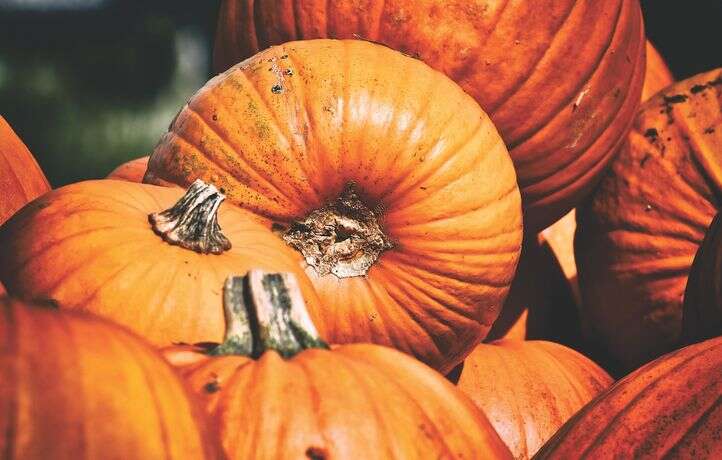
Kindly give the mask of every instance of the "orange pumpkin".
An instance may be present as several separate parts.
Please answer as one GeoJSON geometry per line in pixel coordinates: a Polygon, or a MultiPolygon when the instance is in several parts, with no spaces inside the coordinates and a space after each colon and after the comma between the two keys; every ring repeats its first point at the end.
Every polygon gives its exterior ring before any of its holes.
{"type": "Polygon", "coordinates": [[[599,396],[570,419],[538,453],[536,459],[579,458],[627,458],[644,459],[667,458],[722,458],[722,445],[720,438],[722,427],[722,337],[677,350],[650,363],[621,380],[599,396]]]}
{"type": "Polygon", "coordinates": [[[486,415],[516,459],[528,459],[573,415],[598,394],[610,386],[613,381],[609,375],[593,362],[570,348],[552,342],[537,341],[504,340],[478,346],[466,359],[457,386],[467,394],[486,415]]]}
{"type": "Polygon", "coordinates": [[[223,446],[229,458],[238,459],[302,458],[317,459],[346,458],[381,459],[460,458],[510,458],[509,452],[484,415],[472,402],[441,376],[423,364],[395,350],[371,344],[343,345],[330,350],[319,337],[308,315],[295,279],[291,276],[252,270],[247,276],[228,279],[225,288],[227,332],[223,345],[177,346],[165,350],[166,357],[177,366],[198,395],[203,397],[208,411],[219,428],[223,446]]]}
{"type": "Polygon", "coordinates": [[[18,137],[4,118],[0,115],[0,198],[0,225],[28,202],[50,190],[50,185],[35,159],[22,141],[18,137]]]}
{"type": "Polygon", "coordinates": [[[144,156],[127,162],[119,166],[110,173],[107,177],[109,179],[122,180],[141,183],[148,165],[149,156],[144,156]]]}
{"type": "Polygon", "coordinates": [[[323,335],[333,343],[369,342],[396,347],[443,371],[451,369],[484,337],[498,313],[514,273],[521,244],[521,206],[513,165],[495,128],[477,104],[449,79],[417,60],[378,45],[362,41],[312,40],[273,47],[210,81],[185,106],[151,156],[145,180],[187,184],[200,177],[224,189],[230,200],[270,225],[272,221],[284,234],[284,239],[303,254],[307,272],[324,304],[323,312],[310,311],[323,335]]]}
{"type": "Polygon", "coordinates": [[[516,166],[525,206],[525,226],[533,231],[541,230],[565,214],[591,189],[613,156],[637,108],[643,81],[645,43],[640,7],[637,0],[536,0],[508,2],[479,0],[368,1],[352,0],[258,1],[224,0],[220,10],[214,56],[216,70],[222,71],[266,47],[292,40],[323,38],[359,38],[379,42],[418,58],[452,78],[488,112],[507,144],[516,166]]]}
{"type": "Polygon", "coordinates": [[[681,326],[682,299],[693,258],[716,211],[718,194],[722,189],[722,120],[720,88],[722,84],[722,70],[718,69],[670,86],[647,101],[638,114],[628,140],[609,173],[584,208],[578,210],[578,227],[575,248],[583,301],[582,315],[592,338],[618,359],[623,369],[631,369],[674,348],[678,343],[681,326]]]}
{"type": "Polygon", "coordinates": [[[133,458],[200,459],[216,459],[217,441],[206,428],[204,415],[171,367],[150,347],[134,335],[119,327],[93,317],[31,306],[5,298],[0,298],[0,433],[0,451],[6,459],[129,459],[133,458]]]}
{"type": "Polygon", "coordinates": [[[243,273],[252,267],[298,272],[308,303],[318,303],[312,287],[299,268],[300,257],[269,231],[246,217],[243,212],[231,206],[219,206],[224,197],[215,188],[196,183],[184,196],[183,190],[121,181],[101,180],[77,183],[52,191],[27,206],[0,229],[0,247],[4,248],[0,277],[10,293],[28,299],[50,299],[61,308],[89,311],[109,318],[134,330],[155,344],[164,345],[177,341],[221,341],[224,329],[220,287],[228,274],[243,273]],[[149,214],[155,216],[149,225],[149,214]]]}
{"type": "Polygon", "coordinates": [[[665,61],[653,45],[648,40],[646,43],[646,68],[644,84],[642,92],[642,101],[645,101],[658,92],[674,82],[674,78],[665,61]]]}
{"type": "Polygon", "coordinates": [[[697,253],[691,268],[684,294],[682,332],[682,341],[687,344],[694,343],[722,335],[722,286],[720,282],[720,274],[722,274],[722,225],[719,213],[713,220],[697,253]]]}

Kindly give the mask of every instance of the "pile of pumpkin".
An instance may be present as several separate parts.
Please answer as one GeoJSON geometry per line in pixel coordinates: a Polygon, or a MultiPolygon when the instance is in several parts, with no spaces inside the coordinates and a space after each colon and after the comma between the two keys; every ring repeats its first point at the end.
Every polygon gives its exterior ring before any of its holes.
{"type": "Polygon", "coordinates": [[[82,182],[52,190],[31,154],[3,120],[0,131],[0,279],[10,296],[0,300],[0,450],[5,458],[470,458],[703,458],[722,457],[722,222],[713,219],[722,202],[722,71],[718,69],[676,84],[645,36],[638,0],[350,2],[342,1],[248,2],[225,0],[220,13],[214,60],[219,72],[183,106],[150,156],[119,167],[107,179],[82,182]]]}

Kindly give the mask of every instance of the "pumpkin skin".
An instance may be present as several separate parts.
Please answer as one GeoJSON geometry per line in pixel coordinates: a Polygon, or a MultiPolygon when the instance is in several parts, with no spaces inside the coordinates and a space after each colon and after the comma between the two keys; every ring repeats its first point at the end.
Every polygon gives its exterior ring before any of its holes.
{"type": "Polygon", "coordinates": [[[149,156],[144,156],[127,162],[119,166],[110,173],[107,177],[108,179],[121,180],[140,183],[142,181],[147,168],[149,156]]]}
{"type": "Polygon", "coordinates": [[[349,184],[355,184],[363,208],[375,210],[381,230],[391,242],[365,275],[342,278],[318,270],[308,262],[304,265],[325,307],[310,313],[322,335],[331,343],[370,342],[397,348],[446,373],[485,336],[498,313],[514,273],[520,249],[522,228],[520,197],[511,160],[492,123],[475,102],[450,80],[419,61],[382,46],[358,40],[314,40],[273,47],[210,81],[190,100],[152,153],[145,181],[186,185],[199,177],[224,189],[230,201],[256,215],[259,220],[286,228],[344,195],[349,184]]]}
{"type": "Polygon", "coordinates": [[[515,164],[524,201],[525,227],[532,231],[539,231],[563,216],[589,192],[613,156],[637,109],[644,76],[645,41],[640,7],[637,0],[614,0],[602,2],[586,0],[541,0],[512,2],[477,0],[425,0],[421,1],[341,0],[268,1],[224,0],[220,11],[214,53],[215,68],[220,72],[266,47],[293,40],[324,38],[360,38],[381,43],[420,59],[453,79],[489,114],[505,140],[515,164]]]}
{"type": "Polygon", "coordinates": [[[691,264],[706,231],[719,206],[717,195],[722,189],[719,154],[722,150],[722,117],[719,105],[722,70],[718,69],[672,85],[645,103],[638,114],[628,140],[608,174],[585,206],[579,209],[575,249],[583,302],[582,316],[592,339],[619,361],[622,370],[632,369],[674,348],[678,342],[681,328],[682,300],[691,264]]]}
{"type": "Polygon", "coordinates": [[[203,254],[167,243],[155,234],[148,222],[148,214],[168,208],[183,195],[184,190],[115,180],[98,180],[78,183],[54,190],[26,206],[0,229],[0,246],[6,249],[0,269],[0,278],[10,293],[25,299],[50,299],[62,309],[89,311],[125,325],[156,345],[166,345],[173,342],[221,341],[224,329],[220,287],[228,274],[245,273],[250,267],[264,267],[270,270],[296,272],[309,305],[316,305],[318,301],[312,287],[300,268],[300,257],[271,232],[254,222],[233,206],[220,206],[219,220],[233,247],[222,254],[203,254]]]}
{"type": "Polygon", "coordinates": [[[484,413],[517,459],[528,459],[571,417],[598,394],[610,386],[613,380],[607,373],[593,362],[570,348],[551,342],[510,340],[506,339],[478,346],[466,359],[457,386],[468,395],[484,413]]]}
{"type": "Polygon", "coordinates": [[[133,334],[113,324],[89,316],[36,307],[6,298],[0,298],[0,431],[0,449],[4,458],[89,459],[165,458],[174,459],[197,458],[216,458],[217,441],[207,429],[203,412],[174,371],[153,349],[133,334]]]}
{"type": "Polygon", "coordinates": [[[642,101],[645,101],[658,92],[674,82],[674,78],[665,61],[653,45],[648,40],[646,43],[646,67],[644,84],[642,92],[642,101]]]}
{"type": "Polygon", "coordinates": [[[720,458],[722,451],[720,436],[722,429],[722,338],[717,338],[678,350],[655,360],[619,381],[586,406],[564,425],[550,441],[540,450],[535,458],[626,458],[645,459],[668,458],[720,458]]]}
{"type": "Polygon", "coordinates": [[[18,137],[4,118],[0,115],[0,197],[0,225],[4,222],[26,203],[50,190],[50,185],[35,159],[22,141],[18,137]]]}

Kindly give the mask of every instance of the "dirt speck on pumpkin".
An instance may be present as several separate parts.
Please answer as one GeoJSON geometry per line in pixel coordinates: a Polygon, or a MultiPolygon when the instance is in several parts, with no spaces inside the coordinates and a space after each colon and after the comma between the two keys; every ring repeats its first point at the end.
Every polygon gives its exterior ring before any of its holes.
{"type": "Polygon", "coordinates": [[[275,85],[273,85],[271,89],[271,92],[275,94],[279,94],[283,92],[283,88],[281,85],[277,84],[275,85]]]}
{"type": "Polygon", "coordinates": [[[649,128],[644,132],[644,136],[648,138],[653,141],[655,141],[658,137],[659,136],[658,132],[656,128],[649,128]]]}
{"type": "Polygon", "coordinates": [[[667,96],[663,96],[664,98],[665,103],[670,104],[684,103],[688,100],[688,96],[687,96],[683,94],[677,94],[675,95],[667,96]]]}
{"type": "Polygon", "coordinates": [[[328,458],[325,449],[318,447],[311,446],[306,450],[305,454],[308,459],[313,460],[325,460],[328,458]]]}

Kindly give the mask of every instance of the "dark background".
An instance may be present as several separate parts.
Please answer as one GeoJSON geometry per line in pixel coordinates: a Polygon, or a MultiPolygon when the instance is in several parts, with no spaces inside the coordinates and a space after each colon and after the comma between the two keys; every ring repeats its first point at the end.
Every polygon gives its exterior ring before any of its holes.
{"type": "MultiPolygon", "coordinates": [[[[58,186],[86,178],[103,177],[120,163],[150,153],[178,109],[211,76],[210,53],[219,0],[0,0],[0,112],[14,128],[36,156],[52,184],[58,186]]],[[[694,0],[684,1],[642,0],[648,36],[668,62],[678,80],[722,65],[722,0],[694,0]]]]}

